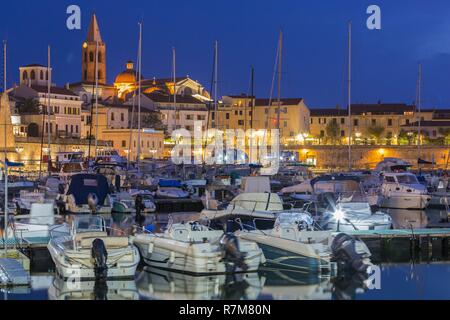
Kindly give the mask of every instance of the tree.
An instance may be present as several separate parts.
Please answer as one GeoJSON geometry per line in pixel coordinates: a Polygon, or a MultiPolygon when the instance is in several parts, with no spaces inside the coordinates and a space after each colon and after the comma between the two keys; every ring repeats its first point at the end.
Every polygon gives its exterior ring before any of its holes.
{"type": "Polygon", "coordinates": [[[337,122],[331,121],[326,127],[326,134],[327,138],[331,139],[332,143],[335,144],[340,135],[340,126],[337,122]]]}
{"type": "Polygon", "coordinates": [[[40,105],[39,101],[34,98],[27,98],[17,104],[17,110],[19,114],[40,114],[41,112],[40,105]]]}
{"type": "Polygon", "coordinates": [[[438,133],[444,137],[445,144],[449,144],[448,143],[450,139],[450,128],[444,128],[440,127],[438,131],[440,132],[438,133]]]}
{"type": "MultiPolygon", "coordinates": [[[[147,112],[141,114],[141,128],[149,128],[157,130],[166,131],[166,127],[163,123],[161,119],[161,114],[158,112],[147,112]]],[[[135,114],[133,124],[133,128],[138,128],[138,116],[139,115],[135,114]]]]}
{"type": "Polygon", "coordinates": [[[367,129],[369,135],[375,139],[376,143],[380,143],[379,142],[385,130],[384,126],[376,125],[374,126],[372,126],[367,129]]]}

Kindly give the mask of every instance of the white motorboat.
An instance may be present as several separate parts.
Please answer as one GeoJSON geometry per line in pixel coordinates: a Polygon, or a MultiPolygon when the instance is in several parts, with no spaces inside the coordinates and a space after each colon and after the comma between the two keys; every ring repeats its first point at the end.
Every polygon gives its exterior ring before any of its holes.
{"type": "Polygon", "coordinates": [[[207,301],[214,300],[239,300],[243,298],[253,300],[257,299],[262,288],[258,273],[247,273],[231,275],[217,275],[197,276],[153,268],[145,267],[138,277],[136,281],[140,296],[148,299],[167,300],[191,300],[198,301],[203,300],[207,301]]]}
{"type": "Polygon", "coordinates": [[[240,221],[244,226],[249,226],[253,229],[265,230],[273,228],[274,223],[279,213],[284,212],[284,208],[283,203],[278,194],[272,193],[241,193],[232,200],[224,210],[210,210],[206,209],[201,212],[201,217],[206,219],[211,222],[211,226],[215,229],[223,229],[227,228],[227,231],[235,231],[236,228],[229,230],[229,222],[233,222],[233,225],[236,226],[236,221],[240,221]]]}
{"type": "Polygon", "coordinates": [[[260,249],[255,243],[246,241],[239,241],[233,235],[229,234],[224,235],[223,231],[212,230],[205,226],[197,222],[181,223],[169,223],[167,230],[162,234],[138,234],[133,239],[133,243],[138,247],[144,262],[149,266],[169,270],[198,275],[207,274],[218,274],[240,272],[248,272],[258,270],[260,264],[264,261],[264,257],[260,249]]]}
{"type": "Polygon", "coordinates": [[[243,230],[238,232],[237,235],[240,239],[256,242],[263,252],[267,262],[267,266],[279,269],[296,270],[314,274],[321,274],[332,275],[335,273],[337,266],[332,260],[339,260],[339,264],[353,269],[358,272],[365,272],[370,263],[370,251],[364,243],[345,234],[334,235],[331,231],[322,231],[314,229],[314,221],[310,215],[306,213],[296,212],[298,213],[283,213],[279,215],[272,230],[261,231],[261,230],[243,230]],[[346,254],[339,254],[342,250],[346,251],[346,254]]]}
{"type": "Polygon", "coordinates": [[[155,195],[157,198],[166,199],[180,199],[189,198],[190,195],[188,191],[182,189],[182,185],[180,181],[176,180],[163,180],[161,179],[158,184],[158,188],[155,195]]]}
{"type": "Polygon", "coordinates": [[[131,244],[128,237],[122,236],[108,236],[104,219],[98,216],[77,216],[74,220],[69,234],[64,236],[60,235],[52,238],[47,246],[58,273],[63,279],[74,278],[83,279],[110,278],[134,278],[136,270],[140,260],[139,252],[136,247],[131,244]]]}
{"type": "Polygon", "coordinates": [[[65,223],[60,224],[55,222],[55,208],[53,203],[33,203],[31,206],[30,215],[26,216],[17,216],[8,229],[8,238],[24,239],[31,238],[50,238],[51,234],[61,233],[63,234],[69,232],[69,226],[65,223]]]}
{"type": "Polygon", "coordinates": [[[382,208],[405,209],[425,209],[432,198],[428,193],[427,189],[424,185],[420,184],[417,178],[414,174],[406,172],[402,172],[400,173],[385,173],[383,179],[383,183],[381,187],[379,204],[382,208]]]}
{"type": "Polygon", "coordinates": [[[318,215],[317,219],[322,229],[338,231],[367,230],[383,230],[392,228],[392,220],[389,215],[371,207],[366,194],[363,189],[359,177],[352,175],[326,175],[312,181],[314,192],[317,197],[317,201],[313,205],[320,208],[313,211],[321,211],[318,215]]]}
{"type": "Polygon", "coordinates": [[[21,190],[18,198],[15,198],[13,201],[16,205],[17,210],[18,214],[24,215],[29,213],[31,209],[31,205],[34,203],[44,203],[45,201],[45,192],[39,192],[33,191],[21,190]]]}
{"type": "Polygon", "coordinates": [[[107,214],[111,213],[113,205],[110,195],[110,189],[106,177],[99,174],[77,174],[72,176],[71,180],[64,195],[61,196],[58,202],[59,204],[59,209],[60,213],[70,212],[71,213],[86,213],[107,214]]]}

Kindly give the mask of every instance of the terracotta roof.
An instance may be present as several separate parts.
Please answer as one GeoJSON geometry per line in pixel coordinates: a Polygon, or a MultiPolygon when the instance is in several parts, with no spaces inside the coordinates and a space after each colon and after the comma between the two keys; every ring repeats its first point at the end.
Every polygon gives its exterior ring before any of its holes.
{"type": "MultiPolygon", "coordinates": [[[[421,121],[421,127],[450,127],[450,121],[421,121]]],[[[415,123],[411,123],[408,125],[404,125],[401,127],[418,127],[419,123],[420,122],[413,122],[415,123]]]]}
{"type": "MultiPolygon", "coordinates": [[[[281,101],[282,105],[297,105],[303,101],[303,98],[282,98],[281,101]]],[[[255,99],[255,106],[269,106],[270,99],[255,99]]],[[[272,99],[272,106],[276,106],[278,102],[277,98],[273,98],[275,99],[272,99]]]]}
{"type": "MultiPolygon", "coordinates": [[[[51,93],[54,94],[64,95],[78,97],[78,95],[71,91],[63,87],[51,87],[51,93]]],[[[48,88],[49,87],[45,86],[32,85],[31,88],[36,91],[40,93],[48,93],[48,88]]]]}
{"type": "MultiPolygon", "coordinates": [[[[143,94],[152,100],[152,101],[162,103],[169,103],[174,101],[174,99],[173,95],[165,94],[164,94],[160,92],[153,92],[151,93],[145,93],[143,94]]],[[[204,102],[192,96],[188,95],[177,95],[176,97],[177,105],[178,103],[199,104],[205,104],[204,102]]]]}
{"type": "Polygon", "coordinates": [[[316,116],[348,116],[348,112],[347,109],[329,108],[318,108],[316,109],[310,109],[310,114],[312,117],[316,116]]]}

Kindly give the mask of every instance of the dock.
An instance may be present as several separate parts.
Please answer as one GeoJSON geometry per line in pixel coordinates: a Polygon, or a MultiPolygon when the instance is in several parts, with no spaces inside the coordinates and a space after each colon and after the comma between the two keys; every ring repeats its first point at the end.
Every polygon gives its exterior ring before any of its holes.
{"type": "Polygon", "coordinates": [[[29,258],[19,251],[12,249],[5,254],[5,252],[0,252],[0,287],[28,286],[29,286],[31,282],[30,273],[30,262],[29,258]]]}

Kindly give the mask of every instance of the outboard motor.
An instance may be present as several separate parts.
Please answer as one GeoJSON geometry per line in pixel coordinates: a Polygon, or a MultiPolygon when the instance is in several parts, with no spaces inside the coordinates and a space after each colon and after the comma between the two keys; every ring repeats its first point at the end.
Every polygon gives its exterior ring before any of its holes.
{"type": "Polygon", "coordinates": [[[143,200],[141,195],[137,195],[135,201],[135,207],[136,213],[135,222],[140,226],[142,226],[145,221],[145,215],[144,217],[141,213],[145,208],[144,203],[143,205],[143,200]]]}
{"type": "Polygon", "coordinates": [[[371,253],[365,244],[360,240],[356,238],[344,233],[340,233],[335,237],[331,246],[333,256],[333,260],[337,262],[340,267],[360,273],[366,273],[369,266],[371,265],[370,260],[371,253]]]}
{"type": "Polygon", "coordinates": [[[233,273],[236,269],[237,266],[244,271],[248,270],[248,267],[245,262],[245,254],[240,251],[239,246],[239,242],[236,236],[231,233],[227,233],[222,237],[220,241],[220,245],[221,249],[224,254],[224,260],[233,263],[233,273]]]}
{"type": "Polygon", "coordinates": [[[97,212],[98,198],[96,194],[90,193],[87,198],[88,205],[90,209],[92,214],[96,214],[97,212]]]}
{"type": "Polygon", "coordinates": [[[103,240],[99,239],[95,239],[92,244],[91,255],[92,258],[94,262],[94,270],[96,278],[96,280],[103,280],[107,278],[108,267],[107,266],[107,261],[108,255],[105,244],[104,244],[103,240]]]}

